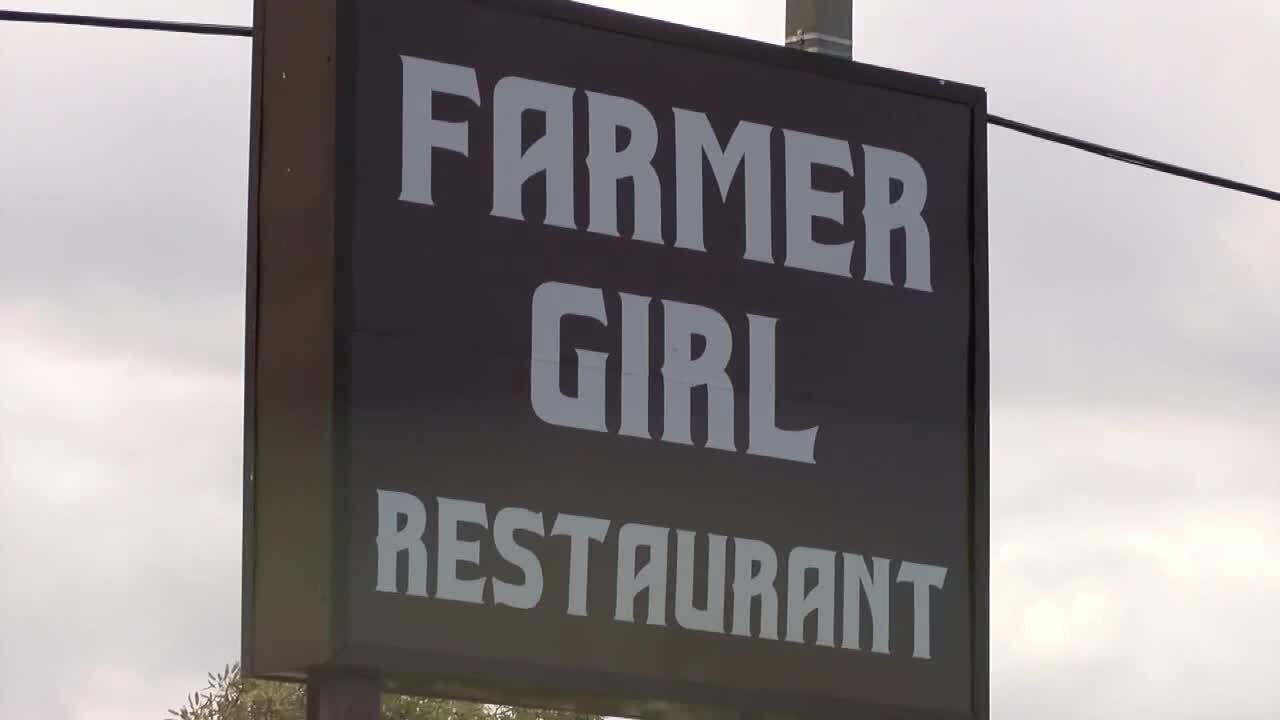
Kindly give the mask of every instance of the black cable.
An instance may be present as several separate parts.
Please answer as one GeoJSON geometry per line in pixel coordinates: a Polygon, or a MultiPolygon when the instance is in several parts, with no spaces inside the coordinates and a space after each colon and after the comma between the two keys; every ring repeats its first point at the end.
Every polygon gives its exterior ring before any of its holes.
{"type": "Polygon", "coordinates": [[[173,32],[204,35],[252,37],[254,31],[253,27],[142,19],[116,18],[109,17],[5,10],[0,10],[0,21],[86,26],[91,27],[173,32]]]}
{"type": "MultiPolygon", "coordinates": [[[[989,113],[987,117],[990,124],[1115,160],[1200,182],[1280,202],[1280,192],[1267,189],[1193,170],[1080,139],[995,115],[989,113]]],[[[154,20],[0,10],[0,21],[9,21],[172,32],[209,35],[253,37],[253,27],[154,20]]]]}
{"type": "Polygon", "coordinates": [[[988,114],[988,123],[1048,141],[1068,146],[1115,160],[1132,164],[1161,172],[1280,202],[1280,192],[1271,190],[1181,167],[1172,164],[1101,145],[998,116],[988,114]]]}

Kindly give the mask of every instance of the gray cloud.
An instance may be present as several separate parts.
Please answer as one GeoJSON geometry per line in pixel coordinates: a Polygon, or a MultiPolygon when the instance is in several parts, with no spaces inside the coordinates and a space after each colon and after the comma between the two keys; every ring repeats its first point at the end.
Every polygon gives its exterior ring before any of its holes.
{"type": "MultiPolygon", "coordinates": [[[[0,127],[0,328],[0,564],[6,568],[6,591],[0,618],[0,718],[156,718],[202,684],[203,674],[238,656],[240,436],[248,64],[247,43],[241,40],[10,25],[0,29],[0,76],[5,77],[6,105],[0,127]]],[[[35,9],[132,14],[139,5],[40,4],[35,9]]],[[[214,20],[228,5],[188,3],[193,18],[214,20]]]]}
{"type": "Polygon", "coordinates": [[[248,151],[248,44],[245,40],[83,29],[9,27],[0,60],[7,66],[6,94],[15,111],[7,113],[0,151],[11,169],[0,177],[7,242],[0,265],[0,296],[9,299],[37,296],[93,302],[105,292],[125,288],[141,302],[166,303],[235,293],[244,267],[243,249],[248,151]],[[54,54],[50,46],[68,49],[54,54]]]}
{"type": "MultiPolygon", "coordinates": [[[[0,454],[0,562],[8,571],[0,613],[0,717],[99,718],[158,716],[238,652],[240,397],[248,52],[243,40],[0,27],[0,75],[7,92],[0,137],[0,454]]],[[[1280,642],[1272,611],[1280,578],[1269,558],[1280,545],[1276,367],[1280,365],[1280,245],[1276,245],[1277,206],[991,130],[993,445],[993,706],[996,718],[1264,718],[1280,708],[1279,666],[1267,650],[1280,642]]],[[[1277,99],[1267,91],[1280,68],[1280,10],[1266,0],[1214,4],[857,0],[856,52],[862,60],[987,85],[993,111],[1178,162],[1276,187],[1277,99]]],[[[782,0],[704,3],[617,0],[602,4],[770,41],[781,41],[782,0]]],[[[174,16],[167,0],[11,0],[9,8],[174,16]]],[[[247,23],[249,1],[181,3],[185,18],[247,23]]]]}
{"type": "Polygon", "coordinates": [[[96,712],[159,712],[158,702],[179,700],[203,672],[236,656],[238,619],[239,451],[233,440],[239,432],[238,382],[225,375],[166,366],[151,359],[94,352],[93,346],[58,345],[31,334],[0,345],[0,370],[6,382],[0,417],[5,519],[0,531],[0,562],[17,582],[7,583],[2,623],[6,644],[21,653],[4,667],[5,687],[25,692],[0,692],[0,715],[7,717],[52,717],[40,697],[60,693],[74,710],[64,717],[97,717],[96,712]]]}

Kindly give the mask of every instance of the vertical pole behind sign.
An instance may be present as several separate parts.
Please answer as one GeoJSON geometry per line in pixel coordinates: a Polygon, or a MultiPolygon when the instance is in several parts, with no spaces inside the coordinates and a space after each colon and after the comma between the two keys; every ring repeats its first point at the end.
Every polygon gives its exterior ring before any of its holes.
{"type": "Polygon", "coordinates": [[[852,0],[786,0],[785,44],[789,47],[852,60],[852,0]]]}

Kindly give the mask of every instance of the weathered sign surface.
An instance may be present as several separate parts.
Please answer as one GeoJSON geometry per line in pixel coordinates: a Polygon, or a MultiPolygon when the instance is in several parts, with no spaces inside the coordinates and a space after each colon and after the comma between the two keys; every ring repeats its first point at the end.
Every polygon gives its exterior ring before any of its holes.
{"type": "Polygon", "coordinates": [[[372,670],[397,690],[649,716],[671,711],[913,718],[986,717],[986,392],[985,105],[981,90],[556,2],[424,0],[296,3],[259,0],[246,448],[245,664],[253,675],[294,678],[325,664],[372,670]]]}

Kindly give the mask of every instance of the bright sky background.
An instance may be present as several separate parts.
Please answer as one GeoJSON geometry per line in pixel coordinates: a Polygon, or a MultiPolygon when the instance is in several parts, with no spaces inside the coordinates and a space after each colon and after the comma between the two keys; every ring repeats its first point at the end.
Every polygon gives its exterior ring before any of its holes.
{"type": "MultiPolygon", "coordinates": [[[[92,720],[158,718],[238,654],[242,333],[249,62],[247,40],[9,24],[0,32],[0,719],[92,720]]],[[[990,135],[993,559],[992,699],[994,719],[1259,720],[1280,717],[1280,476],[1280,205],[1117,164],[992,128],[990,135]]],[[[1280,4],[1272,0],[1158,1],[857,0],[855,54],[864,61],[987,86],[993,112],[1267,186],[1280,188],[1280,4]]],[[[601,4],[775,43],[782,41],[784,0],[621,0],[601,4]]],[[[250,0],[0,0],[6,7],[248,23],[250,0]]]]}

